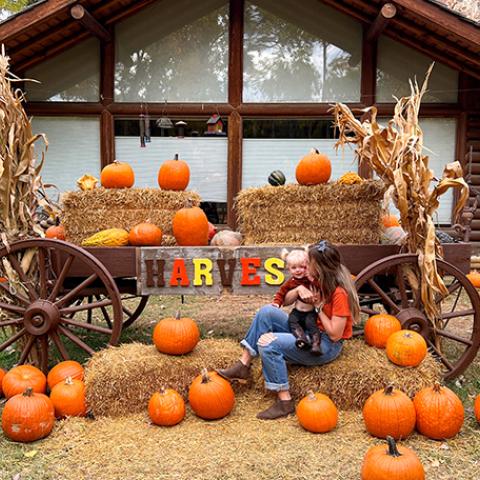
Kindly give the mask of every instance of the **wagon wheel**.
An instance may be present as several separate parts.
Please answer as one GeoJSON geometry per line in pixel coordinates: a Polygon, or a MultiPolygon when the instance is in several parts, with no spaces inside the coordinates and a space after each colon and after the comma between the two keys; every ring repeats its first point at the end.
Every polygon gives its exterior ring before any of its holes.
{"type": "Polygon", "coordinates": [[[444,378],[448,380],[456,377],[462,373],[474,359],[480,344],[480,298],[476,290],[463,273],[454,266],[437,258],[437,267],[448,289],[447,295],[443,296],[437,295],[436,302],[440,308],[441,316],[435,329],[426,317],[420,296],[420,285],[414,280],[419,277],[418,256],[413,254],[401,254],[387,257],[365,268],[356,278],[355,282],[359,296],[362,312],[368,315],[377,314],[385,310],[398,318],[404,327],[417,331],[425,338],[430,351],[442,364],[444,378]]]}
{"type": "Polygon", "coordinates": [[[48,367],[49,346],[53,344],[63,359],[69,359],[68,348],[69,344],[73,344],[89,354],[94,352],[85,336],[92,333],[106,336],[109,344],[116,344],[120,337],[122,326],[122,306],[117,286],[108,271],[101,262],[83,249],[62,241],[46,239],[34,239],[15,242],[8,248],[0,248],[0,275],[5,277],[8,269],[16,280],[0,282],[0,352],[13,347],[19,352],[18,364],[26,363],[29,359],[37,363],[45,372],[48,367]],[[109,307],[111,314],[111,326],[99,325],[95,323],[89,323],[83,318],[71,318],[72,314],[83,312],[93,312],[109,307]],[[102,301],[93,301],[76,305],[75,301],[86,288],[99,288],[107,294],[102,301]],[[85,276],[80,278],[68,277],[73,263],[85,272],[85,276]]]}

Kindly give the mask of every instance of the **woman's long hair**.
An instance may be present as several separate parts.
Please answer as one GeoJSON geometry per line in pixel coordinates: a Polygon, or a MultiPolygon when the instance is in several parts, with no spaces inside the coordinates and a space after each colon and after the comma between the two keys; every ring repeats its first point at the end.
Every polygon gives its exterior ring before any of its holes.
{"type": "Polygon", "coordinates": [[[357,292],[350,273],[346,267],[342,264],[339,250],[335,246],[324,240],[316,244],[310,246],[308,251],[310,271],[318,284],[319,293],[324,302],[330,302],[335,289],[340,286],[347,292],[349,305],[352,318],[355,324],[360,318],[360,307],[357,292]]]}

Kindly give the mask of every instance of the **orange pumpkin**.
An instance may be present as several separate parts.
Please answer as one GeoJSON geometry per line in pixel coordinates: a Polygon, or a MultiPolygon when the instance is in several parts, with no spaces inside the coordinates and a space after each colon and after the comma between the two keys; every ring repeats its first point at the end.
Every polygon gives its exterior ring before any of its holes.
{"type": "Polygon", "coordinates": [[[480,288],[480,274],[478,271],[474,270],[465,276],[467,276],[467,277],[475,288],[480,288]]]}
{"type": "Polygon", "coordinates": [[[173,389],[168,389],[162,388],[159,392],[155,392],[150,399],[148,406],[148,411],[150,418],[154,424],[162,426],[172,426],[181,422],[185,416],[185,403],[181,395],[173,389]]]}
{"type": "Polygon", "coordinates": [[[31,365],[19,365],[8,371],[3,378],[2,383],[2,389],[6,398],[10,398],[18,394],[22,394],[28,388],[32,388],[33,392],[38,393],[45,393],[47,383],[45,375],[37,368],[31,365]]]}
{"type": "Polygon", "coordinates": [[[52,402],[46,395],[39,393],[34,393],[31,388],[27,388],[24,393],[15,395],[9,399],[6,403],[2,413],[2,428],[5,435],[11,440],[21,442],[31,442],[45,437],[50,433],[53,428],[55,419],[54,414],[54,408],[52,402]]]}
{"type": "Polygon", "coordinates": [[[391,214],[387,214],[382,216],[382,223],[384,228],[394,227],[396,226],[400,226],[399,220],[396,216],[391,214]]]}
{"type": "Polygon", "coordinates": [[[296,168],[296,176],[297,182],[301,185],[315,185],[327,183],[330,178],[332,170],[331,163],[328,157],[324,154],[320,153],[317,149],[312,149],[310,153],[303,157],[299,162],[296,168]]]}
{"type": "Polygon", "coordinates": [[[128,240],[130,245],[139,246],[161,246],[163,232],[160,228],[153,224],[148,222],[144,222],[137,225],[132,228],[129,233],[128,240]]]}
{"type": "Polygon", "coordinates": [[[420,390],[415,396],[413,401],[416,412],[416,427],[419,432],[431,439],[440,440],[451,438],[455,436],[460,430],[463,424],[464,418],[464,410],[462,402],[456,394],[447,387],[442,387],[438,382],[432,387],[427,387],[420,390]]]}
{"type": "Polygon", "coordinates": [[[63,226],[62,225],[59,225],[55,226],[51,226],[46,230],[45,235],[46,238],[54,239],[65,240],[65,230],[63,226]]]}
{"type": "Polygon", "coordinates": [[[188,397],[190,405],[195,414],[204,419],[210,420],[223,418],[230,413],[234,406],[235,402],[235,396],[230,383],[215,372],[208,372],[204,368],[201,374],[194,379],[190,387],[188,397]]]}
{"type": "Polygon", "coordinates": [[[412,401],[406,394],[399,390],[393,388],[393,386],[389,386],[384,389],[377,391],[370,396],[365,403],[363,409],[363,417],[367,431],[372,435],[381,438],[385,438],[390,436],[397,440],[408,437],[413,431],[415,427],[416,414],[414,405],[412,401]]]}
{"type": "Polygon", "coordinates": [[[475,398],[474,407],[474,412],[476,420],[480,423],[480,394],[475,398]]]}
{"type": "Polygon", "coordinates": [[[129,164],[122,162],[116,161],[104,167],[101,172],[101,183],[104,188],[129,188],[133,186],[135,179],[133,170],[129,164]]]}
{"type": "Polygon", "coordinates": [[[400,479],[409,480],[425,480],[425,471],[420,461],[414,451],[406,447],[396,445],[394,440],[391,436],[387,437],[388,448],[384,445],[378,445],[370,448],[367,452],[364,458],[361,471],[361,480],[383,480],[387,479],[396,480],[400,479]]]}
{"type": "Polygon", "coordinates": [[[182,355],[190,352],[194,349],[198,342],[200,337],[200,332],[198,327],[193,319],[186,317],[181,318],[180,312],[177,312],[175,318],[165,318],[159,321],[155,327],[153,333],[153,342],[159,352],[174,355],[182,355]]]}
{"type": "Polygon", "coordinates": [[[6,372],[4,369],[0,368],[0,398],[3,395],[2,384],[3,377],[5,376],[6,372]]]}
{"type": "Polygon", "coordinates": [[[178,245],[183,246],[204,246],[208,245],[208,233],[209,229],[208,224],[208,220],[203,210],[195,206],[188,206],[177,211],[174,216],[172,224],[173,234],[178,245]]]}
{"type": "Polygon", "coordinates": [[[311,432],[318,433],[325,433],[331,431],[336,427],[338,420],[338,411],[332,400],[327,396],[323,394],[310,391],[298,404],[296,408],[296,414],[300,424],[303,428],[311,432]]]}
{"type": "Polygon", "coordinates": [[[395,316],[382,313],[380,314],[374,315],[368,318],[367,322],[365,323],[364,332],[365,339],[367,344],[380,348],[386,348],[387,341],[391,334],[401,330],[402,329],[400,321],[395,316]]]}
{"type": "Polygon", "coordinates": [[[83,381],[68,377],[68,378],[54,386],[50,394],[50,398],[55,408],[55,415],[57,418],[61,418],[69,416],[85,416],[87,412],[86,398],[85,393],[85,386],[83,381]]]}
{"type": "Polygon", "coordinates": [[[423,360],[427,353],[427,345],[425,340],[421,335],[414,331],[410,330],[401,330],[394,333],[387,339],[386,349],[387,357],[394,363],[400,366],[413,367],[419,365],[423,360]]]}
{"type": "Polygon", "coordinates": [[[178,154],[175,154],[174,159],[165,161],[161,166],[158,173],[158,183],[161,189],[166,190],[182,191],[187,188],[190,178],[190,170],[188,164],[184,161],[179,159],[178,154]]]}
{"type": "Polygon", "coordinates": [[[71,379],[83,380],[84,376],[84,369],[82,365],[78,362],[73,360],[67,360],[59,363],[52,368],[49,372],[47,376],[47,381],[49,389],[52,390],[55,385],[65,380],[69,377],[73,378],[71,379]]]}

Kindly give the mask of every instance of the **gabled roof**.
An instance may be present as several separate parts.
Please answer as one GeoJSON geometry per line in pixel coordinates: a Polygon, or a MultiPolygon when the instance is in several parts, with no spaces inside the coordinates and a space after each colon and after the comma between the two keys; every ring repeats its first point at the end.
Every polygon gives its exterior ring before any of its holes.
{"type": "MultiPolygon", "coordinates": [[[[157,0],[42,0],[0,24],[0,43],[5,44],[15,70],[19,73],[93,35],[82,23],[72,17],[69,10],[75,5],[82,5],[100,29],[108,29],[119,21],[135,13],[157,0]]],[[[480,28],[478,24],[450,10],[438,0],[390,0],[397,8],[397,15],[391,19],[383,34],[420,51],[437,60],[480,79],[480,28]]],[[[373,23],[385,0],[318,0],[340,11],[354,17],[368,26],[373,23]]]]}

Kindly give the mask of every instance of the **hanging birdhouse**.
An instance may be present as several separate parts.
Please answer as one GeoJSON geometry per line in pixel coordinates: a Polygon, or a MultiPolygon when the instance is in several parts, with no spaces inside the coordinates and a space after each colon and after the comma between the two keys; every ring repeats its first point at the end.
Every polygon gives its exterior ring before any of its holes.
{"type": "Polygon", "coordinates": [[[207,124],[207,131],[204,135],[218,135],[222,136],[226,134],[223,132],[224,124],[219,114],[214,114],[208,119],[207,124]]]}

